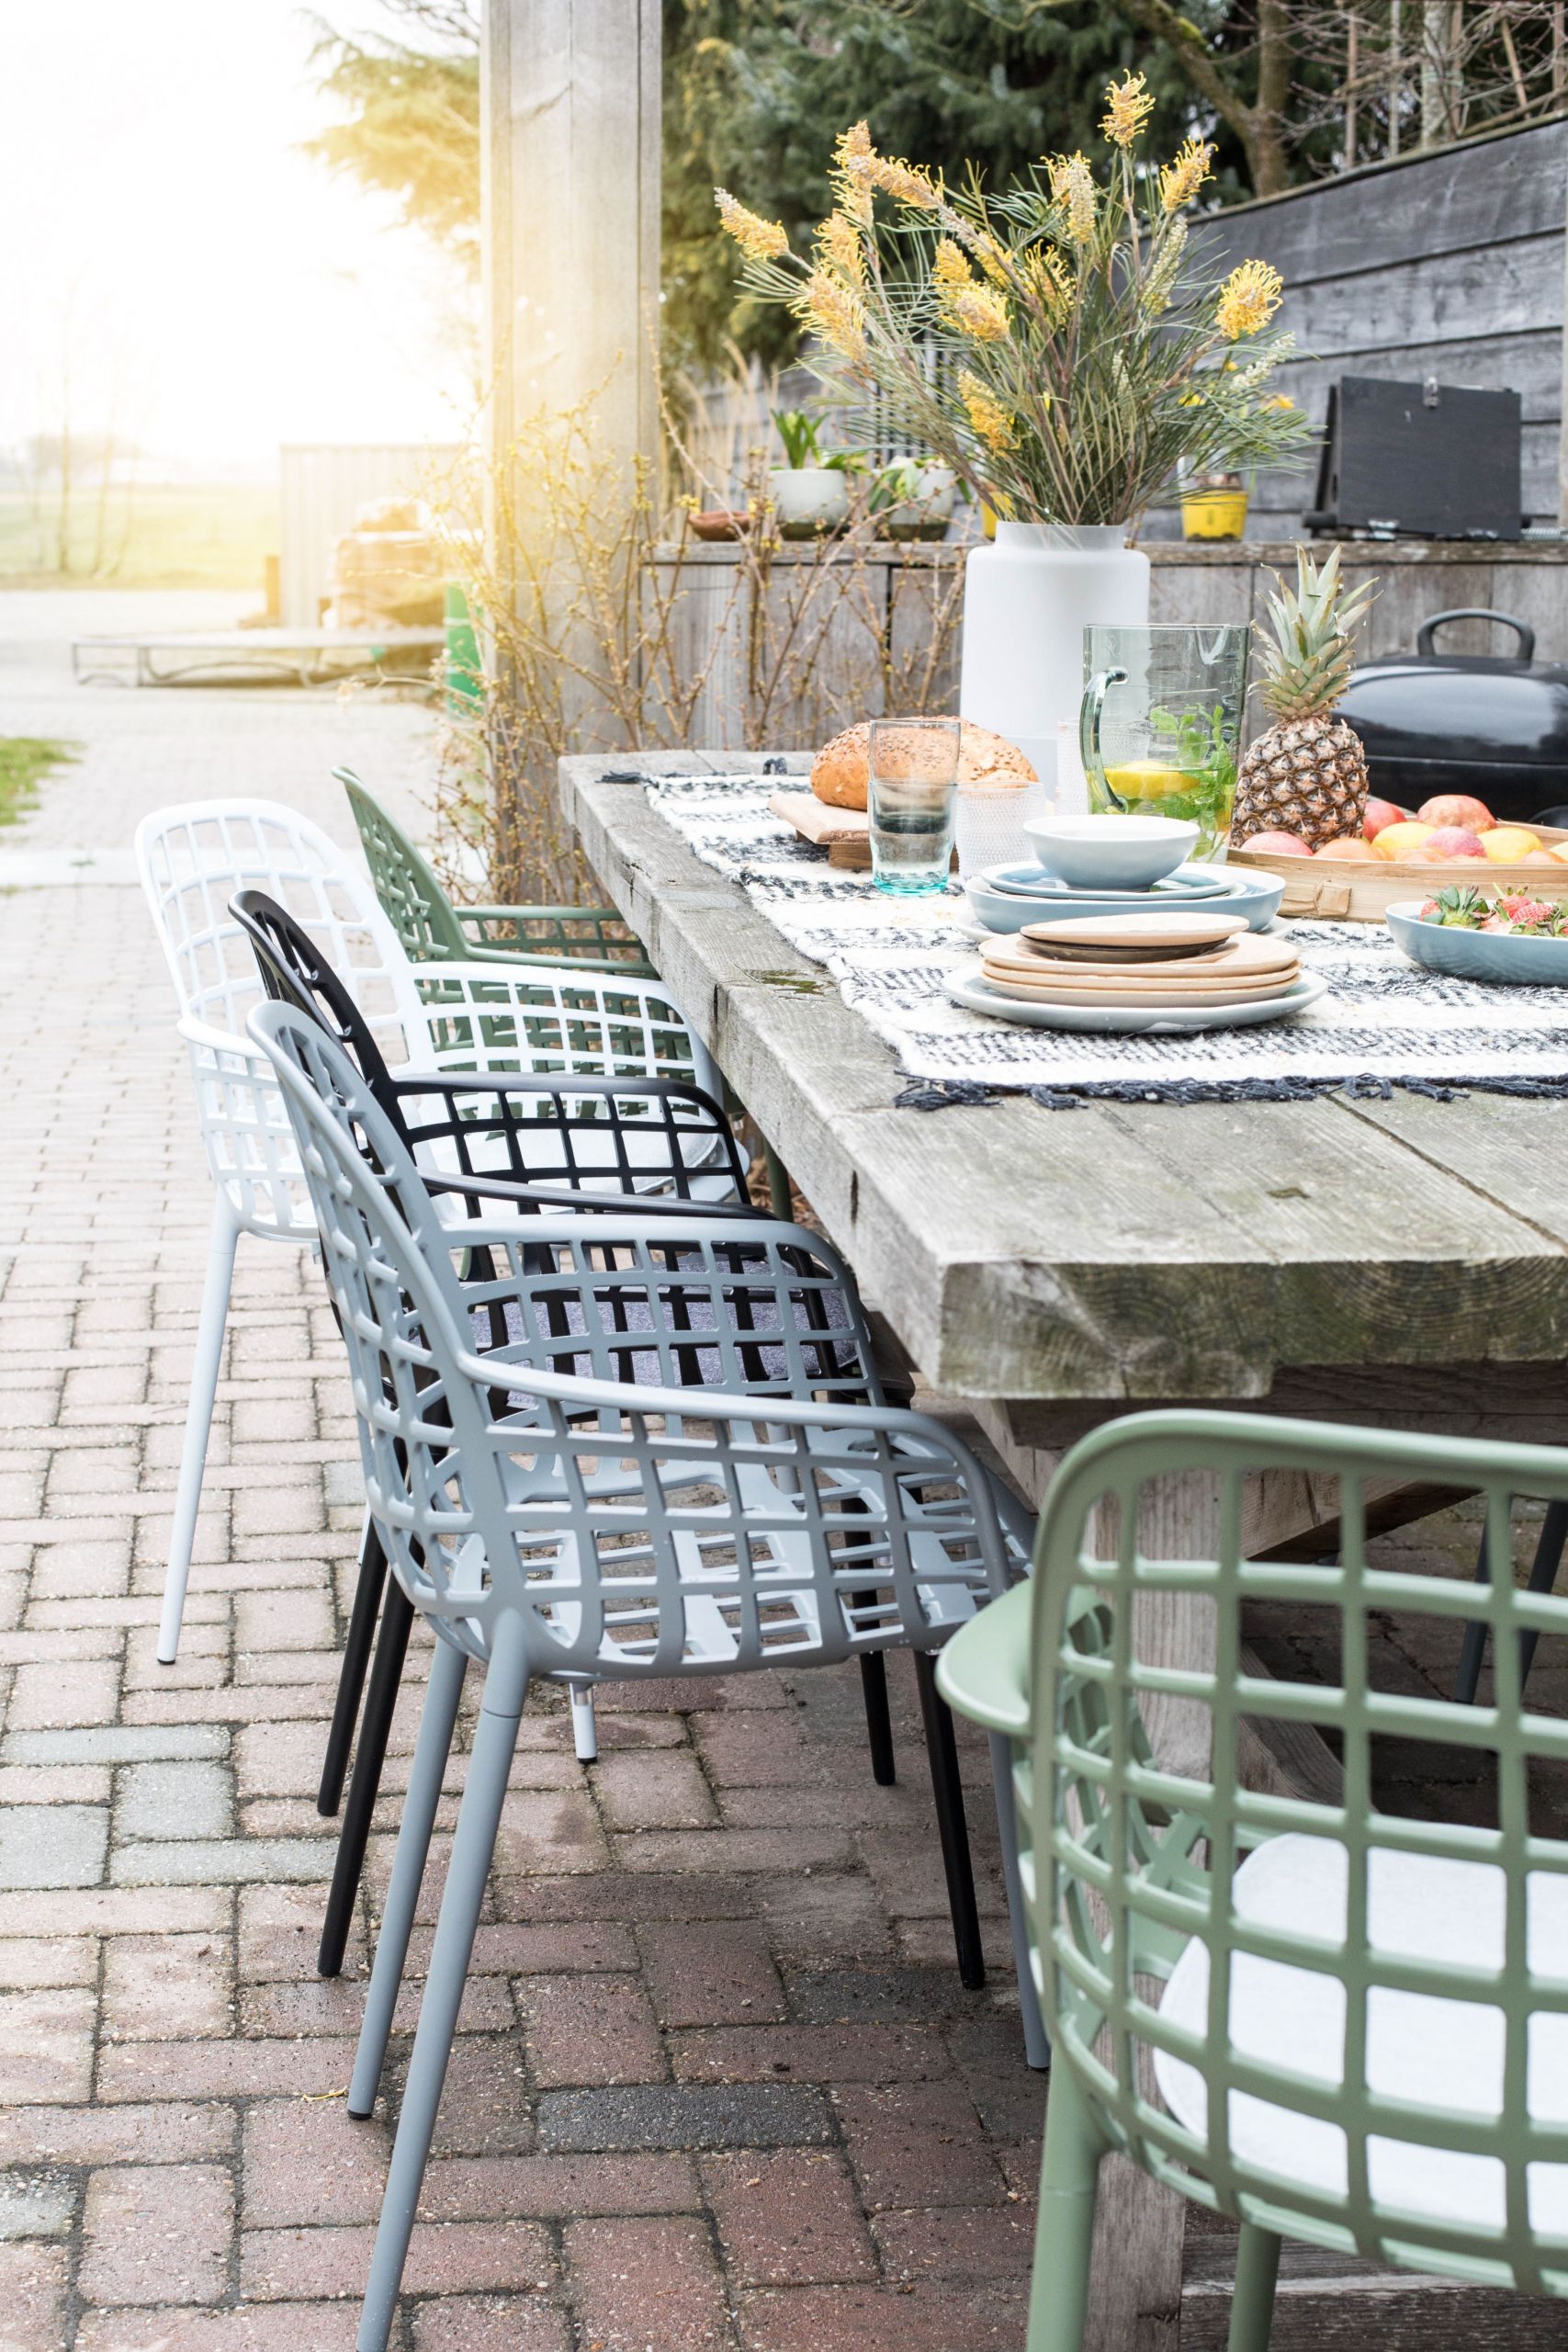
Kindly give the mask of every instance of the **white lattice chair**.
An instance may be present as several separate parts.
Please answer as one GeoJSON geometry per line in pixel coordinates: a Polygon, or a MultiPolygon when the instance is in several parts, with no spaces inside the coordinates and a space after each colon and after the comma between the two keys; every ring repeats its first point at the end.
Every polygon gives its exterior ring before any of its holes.
{"type": "Polygon", "coordinates": [[[263,889],[303,925],[351,990],[384,1058],[392,1068],[527,1070],[604,1076],[685,1076],[712,1092],[720,1082],[712,1061],[661,987],[633,978],[526,967],[513,975],[494,966],[411,965],[369,883],[321,829],[285,805],[261,800],[213,800],[166,807],[143,820],[135,841],[140,876],[176,992],[215,1201],[158,1643],[159,1661],[172,1664],[177,1649],[239,1235],[313,1246],[317,1234],[292,1133],[270,1067],[244,1034],[247,1016],[265,998],[252,946],[229,910],[239,889],[263,889]]]}

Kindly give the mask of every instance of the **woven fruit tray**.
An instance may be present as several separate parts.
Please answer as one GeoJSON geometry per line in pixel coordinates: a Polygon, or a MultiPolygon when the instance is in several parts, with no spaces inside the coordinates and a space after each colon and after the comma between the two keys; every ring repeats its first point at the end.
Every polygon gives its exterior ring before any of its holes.
{"type": "MultiPolygon", "coordinates": [[[[1491,897],[1517,893],[1553,902],[1568,900],[1568,861],[1554,873],[1548,865],[1475,858],[1417,861],[1277,854],[1233,847],[1228,859],[1244,869],[1264,871],[1283,880],[1285,888],[1280,911],[1283,917],[1381,922],[1391,904],[1416,897],[1427,899],[1450,886],[1470,884],[1491,897]]],[[[1568,842],[1568,831],[1535,825],[1529,829],[1548,851],[1568,842]]]]}

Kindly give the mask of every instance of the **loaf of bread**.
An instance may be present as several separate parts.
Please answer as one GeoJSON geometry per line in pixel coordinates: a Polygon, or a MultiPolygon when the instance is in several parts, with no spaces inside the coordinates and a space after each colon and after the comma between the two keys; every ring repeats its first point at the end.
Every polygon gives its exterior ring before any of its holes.
{"type": "MultiPolygon", "coordinates": [[[[844,729],[826,743],[817,755],[810,775],[811,791],[828,805],[862,810],[866,809],[870,737],[869,722],[860,722],[844,729]]],[[[988,788],[1021,787],[1037,781],[1036,773],[1023,753],[1006,738],[964,719],[962,729],[958,774],[960,786],[978,785],[988,788]]]]}

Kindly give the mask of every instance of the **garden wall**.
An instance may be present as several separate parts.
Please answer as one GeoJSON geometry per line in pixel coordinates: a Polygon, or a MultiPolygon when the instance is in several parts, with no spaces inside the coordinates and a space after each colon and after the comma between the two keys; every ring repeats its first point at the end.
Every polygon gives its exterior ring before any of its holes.
{"type": "MultiPolygon", "coordinates": [[[[1273,263],[1287,282],[1280,322],[1294,330],[1303,356],[1280,371],[1277,381],[1321,424],[1330,381],[1343,373],[1518,390],[1523,400],[1522,501],[1526,522],[1555,526],[1560,518],[1562,420],[1565,212],[1568,203],[1568,121],[1561,120],[1353,172],[1323,185],[1233,209],[1202,225],[1218,242],[1219,267],[1252,254],[1273,263]]],[[[1315,468],[1301,473],[1259,476],[1247,534],[1261,540],[1292,536],[1314,498],[1315,468]]],[[[1167,536],[1179,527],[1172,516],[1156,523],[1167,536]]]]}

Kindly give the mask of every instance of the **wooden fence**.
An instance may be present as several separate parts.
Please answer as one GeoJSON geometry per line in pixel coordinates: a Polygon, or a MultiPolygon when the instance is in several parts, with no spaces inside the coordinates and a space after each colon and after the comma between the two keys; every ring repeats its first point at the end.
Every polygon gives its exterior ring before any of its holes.
{"type": "MultiPolygon", "coordinates": [[[[656,567],[670,615],[673,668],[705,682],[685,740],[702,745],[778,749],[813,749],[841,725],[886,709],[955,708],[964,548],[879,544],[835,552],[788,547],[764,566],[752,565],[737,548],[719,545],[664,555],[656,567]]],[[[1537,631],[1537,658],[1568,662],[1568,542],[1483,547],[1461,543],[1347,541],[1342,548],[1348,581],[1376,575],[1380,588],[1362,635],[1363,658],[1413,648],[1418,623],[1439,610],[1480,606],[1511,612],[1537,631]]],[[[1261,614],[1274,571],[1291,569],[1294,546],[1280,541],[1209,546],[1152,543],[1152,620],[1246,623],[1261,614]]],[[[1443,636],[1450,650],[1512,651],[1511,639],[1466,623],[1443,636]]]]}
{"type": "MultiPolygon", "coordinates": [[[[1280,371],[1279,385],[1322,424],[1329,381],[1344,374],[1517,390],[1523,398],[1522,504],[1526,522],[1553,526],[1568,516],[1562,492],[1565,218],[1568,202],[1568,120],[1559,120],[1347,174],[1321,186],[1235,208],[1203,224],[1221,268],[1251,254],[1273,263],[1287,282],[1280,322],[1294,330],[1302,356],[1280,371]]],[[[1315,472],[1261,475],[1254,498],[1248,535],[1264,539],[1290,537],[1314,499],[1315,472]]],[[[1174,534],[1175,518],[1163,517],[1157,527],[1174,534]]]]}

